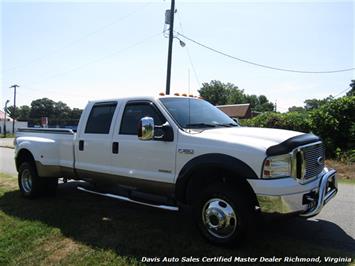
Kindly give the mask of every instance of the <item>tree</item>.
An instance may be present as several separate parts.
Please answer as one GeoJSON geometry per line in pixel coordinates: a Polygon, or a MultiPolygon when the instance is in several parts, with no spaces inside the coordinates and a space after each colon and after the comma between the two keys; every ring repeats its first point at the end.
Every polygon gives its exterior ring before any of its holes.
{"type": "Polygon", "coordinates": [[[70,117],[71,109],[68,105],[60,101],[54,103],[54,108],[53,112],[56,119],[68,119],[70,117]]]}
{"type": "Polygon", "coordinates": [[[60,101],[56,102],[50,99],[46,98],[41,98],[43,99],[38,99],[31,102],[31,106],[24,105],[16,108],[16,112],[14,115],[14,107],[10,105],[7,109],[7,112],[12,119],[15,115],[17,120],[22,121],[28,121],[30,125],[38,125],[41,123],[40,117],[48,117],[50,126],[70,126],[77,125],[83,110],[78,108],[71,109],[66,103],[60,101]]]}
{"type": "Polygon", "coordinates": [[[200,95],[206,100],[215,105],[233,104],[237,104],[250,103],[251,109],[259,112],[272,111],[274,110],[274,104],[270,102],[264,94],[259,96],[255,95],[248,95],[244,93],[244,90],[239,89],[237,86],[231,83],[222,83],[221,81],[213,80],[209,83],[203,83],[202,87],[199,91],[200,95]]]}
{"type": "Polygon", "coordinates": [[[320,108],[310,112],[312,120],[313,132],[322,137],[323,141],[327,148],[328,153],[334,153],[337,148],[344,150],[354,149],[355,147],[355,100],[355,96],[351,96],[349,97],[341,97],[328,102],[320,107],[320,108]]]}
{"type": "Polygon", "coordinates": [[[21,121],[26,121],[28,120],[30,116],[31,108],[29,106],[25,105],[24,105],[19,108],[18,113],[17,119],[21,121]]]}
{"type": "Polygon", "coordinates": [[[16,116],[17,118],[19,114],[19,110],[17,107],[15,113],[14,111],[14,106],[8,106],[6,111],[10,118],[11,117],[13,120],[16,116]]]}
{"type": "Polygon", "coordinates": [[[349,85],[351,88],[351,90],[347,92],[346,96],[355,96],[355,80],[351,80],[351,83],[349,85]]]}
{"type": "Polygon", "coordinates": [[[256,107],[259,103],[258,97],[255,95],[246,95],[246,103],[250,103],[251,108],[253,109],[257,108],[256,107]]]}
{"type": "Polygon", "coordinates": [[[31,109],[30,118],[53,117],[55,116],[55,103],[54,101],[47,98],[41,98],[43,99],[38,99],[31,102],[31,109]]]}
{"type": "Polygon", "coordinates": [[[288,112],[304,112],[305,110],[305,108],[300,106],[293,106],[288,108],[288,112]]]}
{"type": "Polygon", "coordinates": [[[255,111],[260,112],[274,111],[274,104],[270,102],[269,101],[265,95],[259,95],[261,96],[253,95],[245,95],[245,103],[250,103],[251,109],[255,111]]]}
{"type": "Polygon", "coordinates": [[[258,101],[260,105],[267,103],[268,103],[268,100],[266,96],[265,95],[261,95],[258,97],[258,101]]]}
{"type": "Polygon", "coordinates": [[[312,110],[320,108],[323,105],[327,103],[332,100],[333,100],[333,95],[332,97],[331,95],[326,98],[322,99],[308,99],[304,101],[305,105],[305,109],[308,110],[312,110]]]}
{"type": "Polygon", "coordinates": [[[265,102],[267,103],[260,104],[255,107],[255,111],[261,112],[274,111],[275,109],[275,108],[274,104],[270,102],[265,102]]]}
{"type": "Polygon", "coordinates": [[[75,119],[79,120],[82,112],[84,110],[77,108],[73,108],[70,113],[70,119],[75,119]]]}
{"type": "Polygon", "coordinates": [[[229,93],[229,92],[226,87],[227,87],[225,83],[224,85],[221,81],[213,80],[209,83],[204,83],[202,84],[202,88],[198,91],[201,97],[202,97],[209,102],[214,105],[222,105],[227,104],[229,93]]]}
{"type": "Polygon", "coordinates": [[[244,90],[239,89],[238,87],[231,83],[229,83],[225,84],[228,96],[227,103],[230,104],[238,104],[245,103],[246,101],[245,97],[244,90]]]}

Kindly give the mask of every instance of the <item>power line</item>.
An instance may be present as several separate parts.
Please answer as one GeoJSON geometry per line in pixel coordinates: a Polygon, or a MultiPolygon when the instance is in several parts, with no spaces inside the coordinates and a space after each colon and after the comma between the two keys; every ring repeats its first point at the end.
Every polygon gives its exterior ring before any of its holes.
{"type": "MultiPolygon", "coordinates": [[[[195,79],[198,84],[199,87],[201,84],[196,70],[193,63],[191,55],[189,51],[189,50],[188,46],[185,46],[186,51],[189,61],[194,73],[195,79]]],[[[180,16],[178,11],[177,13],[179,22],[179,26],[180,26],[182,32],[184,33],[184,30],[183,29],[181,17],[180,16]]]]}
{"type": "Polygon", "coordinates": [[[346,92],[352,88],[353,87],[348,87],[350,88],[345,88],[347,89],[343,90],[334,96],[333,97],[335,98],[342,94],[342,93],[346,92]]]}
{"type": "Polygon", "coordinates": [[[63,72],[57,73],[47,77],[42,80],[42,81],[34,83],[35,84],[30,85],[30,87],[43,83],[48,80],[50,80],[58,77],[72,72],[78,70],[87,66],[98,62],[103,61],[110,57],[120,54],[126,51],[142,44],[162,34],[162,32],[160,32],[153,35],[151,35],[133,44],[114,52],[105,55],[101,57],[78,66],[63,72]]]}
{"type": "Polygon", "coordinates": [[[140,8],[135,10],[128,14],[120,17],[119,18],[114,20],[107,24],[103,25],[88,33],[84,34],[77,38],[69,42],[68,42],[61,47],[54,49],[47,54],[41,56],[33,59],[22,65],[9,68],[2,71],[2,73],[4,73],[21,68],[24,68],[29,66],[36,62],[41,61],[46,58],[63,50],[70,47],[79,42],[90,37],[90,36],[94,35],[103,30],[111,26],[116,24],[121,21],[126,19],[139,12],[143,9],[147,7],[149,5],[153,3],[154,2],[148,2],[140,8]]]}
{"type": "Polygon", "coordinates": [[[202,47],[214,52],[238,61],[248,64],[268,69],[286,72],[300,73],[303,74],[327,74],[344,72],[353,71],[355,70],[355,68],[347,68],[335,70],[319,71],[309,71],[290,69],[277,67],[261,64],[247,60],[237,57],[231,55],[201,43],[182,34],[178,32],[177,33],[177,34],[185,39],[190,41],[202,47]]]}

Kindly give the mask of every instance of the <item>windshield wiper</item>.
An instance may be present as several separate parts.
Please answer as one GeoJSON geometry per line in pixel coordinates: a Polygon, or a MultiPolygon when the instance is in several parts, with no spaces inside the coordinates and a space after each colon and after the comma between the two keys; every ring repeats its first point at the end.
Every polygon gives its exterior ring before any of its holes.
{"type": "Polygon", "coordinates": [[[195,127],[199,128],[202,127],[200,128],[208,127],[212,127],[210,128],[215,127],[216,127],[216,124],[200,123],[189,123],[191,124],[186,124],[186,127],[195,127]]]}
{"type": "Polygon", "coordinates": [[[238,126],[238,124],[234,123],[226,123],[222,124],[216,124],[216,126],[222,126],[227,127],[238,126]]]}

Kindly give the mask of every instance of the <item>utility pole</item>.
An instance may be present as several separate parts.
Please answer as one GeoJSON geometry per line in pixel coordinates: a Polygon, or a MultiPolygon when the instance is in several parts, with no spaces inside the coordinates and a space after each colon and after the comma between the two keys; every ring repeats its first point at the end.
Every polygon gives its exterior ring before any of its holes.
{"type": "Polygon", "coordinates": [[[4,114],[4,127],[3,125],[4,132],[4,136],[6,139],[6,124],[7,120],[6,116],[7,112],[7,105],[9,102],[9,101],[8,99],[5,103],[4,114]]]}
{"type": "Polygon", "coordinates": [[[14,88],[14,104],[13,113],[14,111],[13,116],[13,120],[12,133],[15,134],[15,128],[16,112],[16,88],[20,86],[15,84],[13,85],[9,88],[14,88]]]}
{"type": "Polygon", "coordinates": [[[173,39],[174,22],[175,6],[175,0],[171,0],[171,5],[169,21],[169,43],[168,52],[167,67],[167,71],[166,90],[166,95],[168,95],[170,94],[170,90],[171,72],[172,57],[173,39]]]}

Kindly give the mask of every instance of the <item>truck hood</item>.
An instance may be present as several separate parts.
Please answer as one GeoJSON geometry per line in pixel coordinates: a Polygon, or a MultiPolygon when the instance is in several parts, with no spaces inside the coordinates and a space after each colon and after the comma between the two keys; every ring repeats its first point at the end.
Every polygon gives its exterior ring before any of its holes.
{"type": "Polygon", "coordinates": [[[200,133],[199,137],[208,139],[218,141],[228,142],[232,144],[238,144],[244,146],[249,146],[261,150],[265,150],[271,146],[276,145],[290,138],[304,134],[300,132],[280,129],[259,128],[253,127],[233,127],[229,128],[218,128],[205,130],[200,133]]]}

